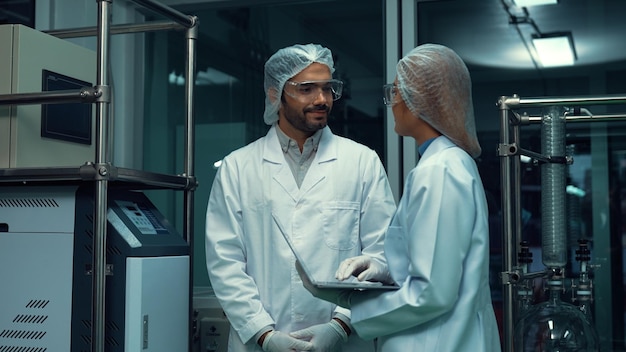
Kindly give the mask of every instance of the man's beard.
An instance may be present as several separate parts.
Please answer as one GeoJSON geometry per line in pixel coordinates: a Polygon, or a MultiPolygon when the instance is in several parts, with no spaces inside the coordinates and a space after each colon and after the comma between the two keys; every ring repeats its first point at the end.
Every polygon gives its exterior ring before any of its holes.
{"type": "Polygon", "coordinates": [[[326,127],[328,122],[328,116],[331,109],[326,105],[318,105],[314,106],[305,108],[302,112],[298,112],[290,107],[286,105],[284,113],[286,120],[295,128],[301,131],[308,132],[315,132],[326,127]],[[306,117],[306,113],[311,112],[316,112],[319,111],[326,111],[326,118],[322,120],[309,121],[306,117]]]}

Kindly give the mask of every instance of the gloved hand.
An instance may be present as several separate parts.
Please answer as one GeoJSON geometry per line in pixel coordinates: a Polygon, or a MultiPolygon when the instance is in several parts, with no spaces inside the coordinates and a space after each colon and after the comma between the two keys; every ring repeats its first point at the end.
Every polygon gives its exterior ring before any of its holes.
{"type": "Polygon", "coordinates": [[[346,259],[340,264],[335,275],[338,280],[344,280],[352,276],[356,276],[359,281],[377,281],[385,283],[393,283],[393,281],[388,270],[387,266],[367,255],[358,256],[346,259]]]}
{"type": "Polygon", "coordinates": [[[330,322],[311,326],[307,328],[290,333],[291,336],[300,339],[309,341],[314,347],[312,351],[327,352],[340,352],[342,344],[348,341],[348,336],[346,332],[338,322],[333,319],[330,322]]]}
{"type": "Polygon", "coordinates": [[[314,351],[314,345],[310,342],[299,340],[285,333],[278,331],[270,331],[266,336],[263,342],[262,346],[262,350],[266,352],[281,352],[304,351],[314,351]]]}
{"type": "Polygon", "coordinates": [[[296,268],[299,275],[303,282],[304,287],[314,296],[318,298],[338,305],[345,308],[350,308],[350,296],[357,291],[350,289],[331,289],[329,288],[319,289],[314,286],[303,272],[303,270],[299,262],[296,260],[296,268]]]}

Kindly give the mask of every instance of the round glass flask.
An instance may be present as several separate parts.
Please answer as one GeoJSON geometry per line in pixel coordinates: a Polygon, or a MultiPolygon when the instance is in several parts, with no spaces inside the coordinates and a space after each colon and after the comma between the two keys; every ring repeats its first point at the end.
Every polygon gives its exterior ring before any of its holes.
{"type": "Polygon", "coordinates": [[[593,352],[599,351],[599,339],[594,328],[583,312],[575,305],[562,301],[560,297],[560,283],[558,287],[550,287],[548,300],[530,307],[528,311],[520,317],[515,328],[513,340],[514,352],[593,352]]]}

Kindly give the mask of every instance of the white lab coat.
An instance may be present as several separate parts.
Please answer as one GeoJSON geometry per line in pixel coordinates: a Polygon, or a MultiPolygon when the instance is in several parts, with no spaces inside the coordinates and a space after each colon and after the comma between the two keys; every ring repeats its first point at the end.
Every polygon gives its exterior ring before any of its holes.
{"type": "Polygon", "coordinates": [[[374,300],[356,296],[352,302],[352,324],[359,335],[365,338],[380,336],[379,345],[382,352],[410,351],[415,352],[461,352],[500,351],[499,333],[491,301],[489,282],[489,252],[488,211],[483,186],[474,159],[444,136],[440,136],[431,143],[417,165],[408,176],[403,194],[385,239],[385,251],[391,275],[402,286],[398,291],[385,293],[374,300]]]}
{"type": "MultiPolygon", "coordinates": [[[[351,140],[333,135],[328,126],[324,129],[315,158],[299,189],[281,150],[274,125],[265,136],[225,157],[214,181],[209,199],[206,220],[206,250],[207,266],[212,287],[231,324],[229,351],[261,351],[253,337],[263,326],[274,325],[277,330],[287,333],[316,324],[328,323],[337,311],[350,316],[349,311],[313,297],[303,286],[295,267],[295,259],[272,217],[275,213],[315,273],[328,278],[334,277],[335,270],[343,259],[364,253],[384,260],[383,237],[395,210],[395,202],[380,159],[374,151],[351,140]]],[[[374,351],[372,341],[364,341],[353,333],[343,351],[374,351]]]]}

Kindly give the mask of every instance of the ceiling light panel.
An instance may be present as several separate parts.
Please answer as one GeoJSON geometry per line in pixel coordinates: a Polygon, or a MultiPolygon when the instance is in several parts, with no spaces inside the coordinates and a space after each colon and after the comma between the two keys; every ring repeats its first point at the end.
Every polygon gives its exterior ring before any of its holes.
{"type": "Polygon", "coordinates": [[[537,53],[539,60],[544,67],[569,66],[575,65],[574,64],[576,57],[571,36],[567,35],[562,35],[558,36],[533,36],[532,41],[537,53]]]}

